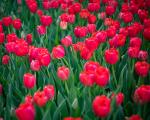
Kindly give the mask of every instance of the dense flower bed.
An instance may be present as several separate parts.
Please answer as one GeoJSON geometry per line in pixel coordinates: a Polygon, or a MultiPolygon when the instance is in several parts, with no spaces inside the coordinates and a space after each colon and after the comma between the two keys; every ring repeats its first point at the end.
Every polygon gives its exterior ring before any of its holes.
{"type": "Polygon", "coordinates": [[[0,120],[87,120],[150,120],[150,60],[150,0],[2,0],[0,3],[0,57],[1,61],[0,66],[0,120]]]}

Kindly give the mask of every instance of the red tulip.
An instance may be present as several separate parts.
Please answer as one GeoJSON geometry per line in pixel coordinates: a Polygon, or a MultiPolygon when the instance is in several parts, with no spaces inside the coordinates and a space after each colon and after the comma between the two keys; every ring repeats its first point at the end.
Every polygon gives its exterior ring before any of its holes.
{"type": "Polygon", "coordinates": [[[43,90],[48,99],[49,100],[53,99],[53,98],[55,94],[55,90],[53,85],[48,84],[48,85],[45,86],[43,90]]]}
{"type": "Polygon", "coordinates": [[[6,43],[5,46],[6,49],[8,53],[13,53],[15,48],[14,49],[15,45],[15,42],[8,42],[10,43],[6,43]]]}
{"type": "Polygon", "coordinates": [[[100,96],[96,96],[94,100],[93,101],[92,105],[94,113],[99,117],[104,118],[102,117],[107,117],[110,112],[110,106],[111,108],[110,103],[110,99],[105,96],[106,95],[102,95],[100,96]]]}
{"type": "Polygon", "coordinates": [[[20,40],[16,40],[16,42],[14,43],[16,43],[14,47],[14,53],[18,56],[24,56],[28,54],[29,48],[28,44],[25,40],[21,39],[20,40]]]}
{"type": "Polygon", "coordinates": [[[84,66],[84,70],[87,71],[96,71],[96,69],[101,65],[97,62],[91,61],[89,61],[85,63],[84,66]]]}
{"type": "Polygon", "coordinates": [[[8,55],[4,55],[2,58],[2,64],[4,64],[5,65],[9,63],[10,59],[10,57],[8,55]]]}
{"type": "Polygon", "coordinates": [[[100,4],[98,3],[88,3],[88,7],[87,7],[90,12],[94,12],[99,11],[100,7],[100,4]]]}
{"type": "Polygon", "coordinates": [[[148,59],[148,52],[146,51],[140,50],[138,55],[138,59],[139,59],[144,61],[148,59]]]}
{"type": "Polygon", "coordinates": [[[68,47],[68,46],[72,45],[72,37],[68,35],[69,36],[67,36],[61,40],[61,42],[64,46],[68,47]]]}
{"type": "Polygon", "coordinates": [[[4,32],[3,31],[3,27],[0,23],[0,33],[4,32]]]}
{"type": "Polygon", "coordinates": [[[133,18],[133,16],[131,12],[127,12],[123,13],[121,18],[122,18],[125,23],[127,23],[132,22],[133,18]]]}
{"type": "Polygon", "coordinates": [[[26,73],[25,75],[24,73],[23,80],[24,86],[29,89],[32,89],[36,84],[36,80],[35,76],[30,73],[26,73]]]}
{"type": "Polygon", "coordinates": [[[147,62],[143,61],[139,62],[141,61],[139,61],[135,63],[135,71],[139,76],[146,77],[148,75],[149,69],[149,64],[147,62]]]}
{"type": "Polygon", "coordinates": [[[87,60],[91,58],[93,54],[93,51],[89,50],[86,46],[83,46],[80,51],[80,55],[82,59],[87,60]]]}
{"type": "Polygon", "coordinates": [[[98,43],[98,39],[95,37],[89,37],[91,38],[86,38],[85,42],[85,46],[91,51],[93,51],[97,49],[99,44],[98,43]]]}
{"type": "Polygon", "coordinates": [[[14,33],[9,33],[11,34],[7,34],[6,38],[7,42],[15,42],[17,38],[17,35],[14,33]]]}
{"type": "Polygon", "coordinates": [[[12,20],[11,16],[6,16],[8,17],[3,17],[2,20],[3,25],[7,27],[12,24],[12,20]]]}
{"type": "Polygon", "coordinates": [[[39,71],[41,67],[41,65],[39,61],[37,60],[32,60],[30,64],[30,66],[31,70],[35,71],[39,71]]]}
{"type": "Polygon", "coordinates": [[[33,97],[31,95],[27,95],[25,98],[25,103],[29,103],[33,104],[33,97]]]}
{"type": "Polygon", "coordinates": [[[145,28],[143,34],[143,35],[145,39],[150,41],[150,26],[149,28],[145,28]]]}
{"type": "Polygon", "coordinates": [[[119,92],[116,96],[116,103],[118,106],[122,104],[124,100],[124,94],[120,92],[120,94],[119,92]]]}
{"type": "Polygon", "coordinates": [[[41,17],[43,15],[43,11],[39,9],[36,11],[36,12],[39,17],[41,17]]]}
{"type": "Polygon", "coordinates": [[[20,104],[18,108],[17,108],[15,112],[18,119],[19,120],[34,120],[35,118],[35,110],[34,106],[30,103],[24,103],[20,104]]]}
{"type": "Polygon", "coordinates": [[[93,86],[93,85],[95,82],[95,73],[91,71],[84,71],[80,73],[79,78],[81,82],[84,86],[93,86]]]}
{"type": "Polygon", "coordinates": [[[98,31],[95,35],[96,38],[98,39],[99,43],[102,43],[106,41],[107,37],[107,32],[105,31],[98,31]]]}
{"type": "Polygon", "coordinates": [[[12,25],[13,23],[13,27],[17,30],[19,30],[21,28],[22,24],[20,19],[19,18],[14,20],[13,19],[12,25]]]}
{"type": "Polygon", "coordinates": [[[64,81],[68,79],[69,77],[70,72],[69,68],[65,67],[66,66],[62,66],[58,68],[57,73],[58,78],[59,78],[64,81]]]}
{"type": "Polygon", "coordinates": [[[142,104],[150,102],[150,85],[143,85],[141,86],[135,90],[134,95],[134,101],[142,104]]]}
{"type": "Polygon", "coordinates": [[[76,26],[74,30],[74,33],[76,37],[81,38],[86,36],[88,32],[88,31],[87,27],[76,26]]]}
{"type": "Polygon", "coordinates": [[[130,39],[130,43],[129,46],[131,47],[135,47],[140,48],[142,44],[142,40],[140,38],[136,37],[130,39]]]}
{"type": "Polygon", "coordinates": [[[37,32],[39,35],[43,35],[46,34],[46,27],[41,25],[37,26],[36,30],[37,28],[37,32]]]}
{"type": "Polygon", "coordinates": [[[131,116],[126,120],[144,120],[137,114],[131,116]]]}
{"type": "Polygon", "coordinates": [[[118,50],[114,48],[109,48],[111,49],[106,50],[104,56],[107,63],[112,64],[116,64],[119,59],[119,51],[118,50]]]}
{"type": "Polygon", "coordinates": [[[101,66],[97,68],[96,73],[95,81],[97,85],[100,85],[98,86],[103,87],[107,85],[109,81],[110,75],[109,70],[106,68],[102,66],[101,66]]]}
{"type": "Polygon", "coordinates": [[[96,30],[96,25],[94,24],[88,24],[87,27],[89,33],[94,33],[96,30]]]}
{"type": "Polygon", "coordinates": [[[4,33],[0,33],[0,44],[3,44],[5,39],[5,34],[4,33]]]}
{"type": "Polygon", "coordinates": [[[33,98],[35,103],[40,107],[41,107],[45,106],[48,100],[48,99],[44,91],[38,91],[34,93],[34,97],[33,98]]]}
{"type": "Polygon", "coordinates": [[[139,48],[135,47],[129,47],[127,53],[128,51],[128,56],[131,58],[137,58],[139,53],[139,48]]]}
{"type": "Polygon", "coordinates": [[[106,10],[105,10],[107,15],[111,15],[110,16],[114,14],[116,10],[113,6],[108,5],[107,7],[106,5],[106,10]]]}
{"type": "Polygon", "coordinates": [[[31,44],[32,42],[32,34],[27,34],[26,36],[26,40],[28,44],[31,44]]]}
{"type": "Polygon", "coordinates": [[[82,118],[78,117],[77,118],[73,117],[66,117],[62,120],[84,120],[82,118]]]}
{"type": "Polygon", "coordinates": [[[51,16],[46,15],[42,15],[40,18],[40,21],[43,26],[50,26],[52,24],[52,20],[53,21],[51,16]]]}
{"type": "Polygon", "coordinates": [[[81,18],[86,19],[87,19],[90,14],[90,12],[86,9],[82,9],[79,14],[81,18]]]}
{"type": "Polygon", "coordinates": [[[59,45],[55,47],[52,49],[52,55],[54,59],[60,59],[64,57],[65,55],[65,50],[63,46],[59,45]]]}
{"type": "Polygon", "coordinates": [[[97,19],[95,15],[94,14],[90,14],[88,17],[88,23],[90,24],[94,24],[95,23],[97,19]]]}

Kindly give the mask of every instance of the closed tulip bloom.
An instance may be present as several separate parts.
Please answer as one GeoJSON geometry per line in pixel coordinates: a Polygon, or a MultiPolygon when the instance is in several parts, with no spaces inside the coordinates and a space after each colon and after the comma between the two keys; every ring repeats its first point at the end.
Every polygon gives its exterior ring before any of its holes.
{"type": "Polygon", "coordinates": [[[87,26],[88,32],[92,34],[93,33],[96,31],[96,25],[94,24],[88,24],[87,26]]]}
{"type": "Polygon", "coordinates": [[[14,43],[16,43],[14,47],[14,53],[18,56],[24,56],[28,54],[29,48],[28,44],[25,40],[21,39],[20,40],[16,40],[16,42],[14,43]]]}
{"type": "Polygon", "coordinates": [[[142,85],[136,89],[134,93],[134,101],[141,104],[148,103],[150,102],[150,85],[142,85]]]}
{"type": "Polygon", "coordinates": [[[68,46],[72,45],[72,37],[68,35],[69,36],[67,36],[61,40],[61,42],[64,46],[68,47],[68,46]]]}
{"type": "Polygon", "coordinates": [[[46,55],[42,55],[40,59],[40,62],[42,66],[48,66],[50,64],[51,60],[50,54],[44,54],[46,55]]]}
{"type": "Polygon", "coordinates": [[[89,61],[85,63],[84,66],[84,70],[87,71],[96,71],[96,69],[101,65],[97,62],[91,61],[89,61]]]}
{"type": "Polygon", "coordinates": [[[116,103],[118,106],[122,104],[124,100],[124,94],[120,92],[120,94],[119,92],[116,96],[116,103]]]}
{"type": "Polygon", "coordinates": [[[77,118],[73,117],[66,117],[62,120],[84,120],[82,118],[78,117],[77,118]]]}
{"type": "Polygon", "coordinates": [[[110,99],[105,96],[106,95],[102,95],[100,96],[96,96],[94,100],[93,101],[92,106],[93,110],[96,115],[97,116],[101,118],[107,117],[109,115],[111,107],[110,103],[110,99]]]}
{"type": "Polygon", "coordinates": [[[135,47],[140,48],[142,44],[142,40],[141,39],[137,37],[134,37],[130,39],[130,43],[129,46],[131,47],[135,47]]]}
{"type": "Polygon", "coordinates": [[[5,65],[9,63],[10,59],[10,57],[8,55],[4,55],[2,58],[2,64],[4,64],[5,65]]]}
{"type": "Polygon", "coordinates": [[[90,14],[90,12],[86,9],[82,9],[79,14],[81,18],[86,19],[87,19],[90,14]]]}
{"type": "Polygon", "coordinates": [[[110,76],[110,74],[108,69],[102,66],[101,66],[99,67],[98,67],[96,71],[95,80],[96,84],[100,86],[100,87],[104,87],[108,84],[110,76]]]}
{"type": "Polygon", "coordinates": [[[104,56],[107,63],[112,64],[116,64],[119,59],[119,51],[118,50],[114,48],[109,48],[111,49],[106,50],[104,56]]]}
{"type": "Polygon", "coordinates": [[[7,42],[15,42],[17,39],[18,38],[16,34],[14,33],[9,33],[11,34],[7,34],[6,39],[7,42]]]}
{"type": "Polygon", "coordinates": [[[76,26],[74,29],[74,33],[77,38],[81,38],[86,36],[88,32],[88,31],[87,27],[76,26]]]}
{"type": "Polygon", "coordinates": [[[8,42],[10,43],[6,43],[5,46],[7,52],[9,53],[13,53],[15,49],[16,48],[14,48],[16,44],[14,43],[16,42],[8,42]]]}
{"type": "Polygon", "coordinates": [[[0,33],[4,32],[3,31],[3,27],[0,23],[0,33]]]}
{"type": "Polygon", "coordinates": [[[61,45],[59,45],[55,47],[52,49],[52,57],[55,59],[60,59],[64,57],[65,55],[65,50],[63,46],[61,45]]]}
{"type": "Polygon", "coordinates": [[[14,20],[13,19],[12,25],[13,23],[13,27],[17,30],[19,30],[21,28],[22,24],[20,19],[19,18],[14,20]]]}
{"type": "Polygon", "coordinates": [[[102,43],[106,41],[107,37],[107,32],[105,31],[98,31],[95,35],[99,42],[100,43],[102,43]]]}
{"type": "Polygon", "coordinates": [[[4,33],[0,33],[0,44],[3,44],[5,39],[5,34],[4,33]]]}
{"type": "Polygon", "coordinates": [[[70,72],[69,68],[65,67],[66,66],[62,66],[57,69],[57,74],[58,78],[59,78],[64,81],[68,79],[70,74],[70,72]]]}
{"type": "Polygon", "coordinates": [[[25,75],[24,73],[23,80],[24,86],[29,89],[32,89],[36,84],[36,80],[35,76],[30,73],[26,73],[25,75]]]}
{"type": "Polygon", "coordinates": [[[114,14],[116,10],[113,6],[108,5],[107,7],[106,5],[106,14],[110,16],[114,14]]]}
{"type": "Polygon", "coordinates": [[[94,14],[90,14],[88,17],[88,23],[90,24],[94,24],[97,20],[96,16],[94,14]]]}
{"type": "Polygon", "coordinates": [[[148,58],[148,52],[146,51],[140,50],[138,55],[138,59],[142,60],[143,61],[147,60],[148,58]]]}
{"type": "Polygon", "coordinates": [[[35,118],[35,110],[34,106],[30,103],[26,102],[28,103],[25,102],[25,103],[20,104],[18,108],[17,108],[15,112],[18,119],[19,120],[34,120],[35,118]]]}
{"type": "Polygon", "coordinates": [[[135,114],[131,116],[126,120],[144,120],[139,116],[141,115],[135,114]]]}
{"type": "Polygon", "coordinates": [[[46,27],[41,25],[39,25],[38,27],[37,25],[36,31],[37,29],[37,33],[40,35],[42,35],[46,34],[46,27]]]}
{"type": "Polygon", "coordinates": [[[26,36],[26,40],[28,44],[31,44],[32,42],[32,34],[27,34],[26,36]]]}
{"type": "Polygon", "coordinates": [[[29,103],[33,104],[33,97],[30,95],[25,96],[25,100],[24,98],[25,103],[29,103]]]}
{"type": "Polygon", "coordinates": [[[32,60],[30,64],[30,66],[31,70],[35,71],[39,71],[41,67],[41,65],[39,61],[37,60],[32,60]]]}
{"type": "Polygon", "coordinates": [[[85,86],[93,86],[93,85],[95,82],[95,73],[91,71],[84,71],[80,73],[79,78],[81,83],[85,86]]]}
{"type": "Polygon", "coordinates": [[[131,12],[126,12],[122,14],[122,18],[125,23],[127,23],[132,22],[133,18],[133,16],[131,12]]]}
{"type": "Polygon", "coordinates": [[[100,7],[100,4],[98,3],[88,3],[88,7],[87,7],[90,12],[94,12],[99,11],[100,7]]]}
{"type": "Polygon", "coordinates": [[[52,20],[53,21],[51,16],[46,15],[42,15],[40,18],[40,21],[43,26],[50,26],[52,24],[52,20]]]}
{"type": "Polygon", "coordinates": [[[48,85],[45,86],[43,90],[48,99],[49,100],[53,99],[55,94],[55,90],[53,85],[48,84],[48,85]]]}
{"type": "Polygon", "coordinates": [[[135,63],[135,71],[139,76],[146,77],[148,75],[149,69],[149,64],[147,62],[143,61],[139,62],[141,61],[139,61],[135,63]]]}
{"type": "Polygon", "coordinates": [[[85,46],[81,48],[80,53],[81,58],[85,60],[89,60],[92,56],[93,55],[93,51],[90,50],[85,46]]]}
{"type": "Polygon", "coordinates": [[[41,107],[45,106],[48,100],[48,99],[44,91],[38,91],[34,93],[33,99],[36,104],[40,107],[41,107]]]}
{"type": "Polygon", "coordinates": [[[127,52],[129,57],[132,58],[137,58],[139,53],[139,48],[135,47],[129,47],[127,52]]]}
{"type": "Polygon", "coordinates": [[[149,41],[150,41],[150,26],[149,28],[145,28],[143,34],[144,38],[149,41]]]}
{"type": "Polygon", "coordinates": [[[86,38],[85,41],[85,46],[91,51],[93,51],[97,49],[99,44],[98,41],[99,40],[95,37],[89,37],[91,38],[86,38]]]}
{"type": "Polygon", "coordinates": [[[8,17],[3,17],[2,20],[3,25],[7,27],[12,24],[12,17],[10,16],[6,16],[8,17]]]}

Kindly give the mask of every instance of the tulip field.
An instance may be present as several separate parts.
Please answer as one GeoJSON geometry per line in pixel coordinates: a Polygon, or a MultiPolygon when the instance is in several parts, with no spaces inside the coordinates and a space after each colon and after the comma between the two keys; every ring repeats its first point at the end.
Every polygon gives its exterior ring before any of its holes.
{"type": "Polygon", "coordinates": [[[0,120],[150,120],[150,0],[0,0],[0,120]]]}

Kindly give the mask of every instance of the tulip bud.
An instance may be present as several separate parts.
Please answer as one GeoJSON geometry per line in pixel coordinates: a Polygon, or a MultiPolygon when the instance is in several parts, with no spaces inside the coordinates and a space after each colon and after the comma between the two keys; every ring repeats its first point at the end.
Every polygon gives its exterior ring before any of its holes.
{"type": "Polygon", "coordinates": [[[35,110],[34,106],[30,103],[24,103],[20,104],[18,108],[17,108],[15,112],[18,119],[19,120],[34,120],[35,118],[35,110]]]}
{"type": "Polygon", "coordinates": [[[10,59],[10,57],[8,55],[4,55],[2,58],[2,64],[4,64],[5,65],[9,63],[10,59]]]}
{"type": "Polygon", "coordinates": [[[35,76],[29,73],[25,73],[27,74],[24,74],[23,79],[24,86],[29,89],[32,89],[35,85],[36,84],[36,80],[35,76]]]}
{"type": "Polygon", "coordinates": [[[46,96],[44,91],[38,91],[34,93],[34,97],[33,98],[35,103],[40,107],[46,106],[44,105],[46,104],[48,100],[47,96],[46,96]]]}
{"type": "Polygon", "coordinates": [[[59,78],[64,81],[68,79],[69,77],[70,72],[69,68],[68,68],[64,66],[60,67],[59,67],[57,71],[57,74],[58,78],[59,78]]]}
{"type": "Polygon", "coordinates": [[[100,96],[96,96],[94,100],[93,99],[92,107],[94,112],[97,116],[102,118],[107,117],[110,112],[110,106],[111,108],[110,103],[110,99],[105,96],[106,95],[102,95],[100,96]]]}
{"type": "Polygon", "coordinates": [[[49,84],[50,85],[46,85],[43,90],[48,99],[49,100],[53,99],[54,95],[55,95],[55,91],[54,86],[49,84]]]}

